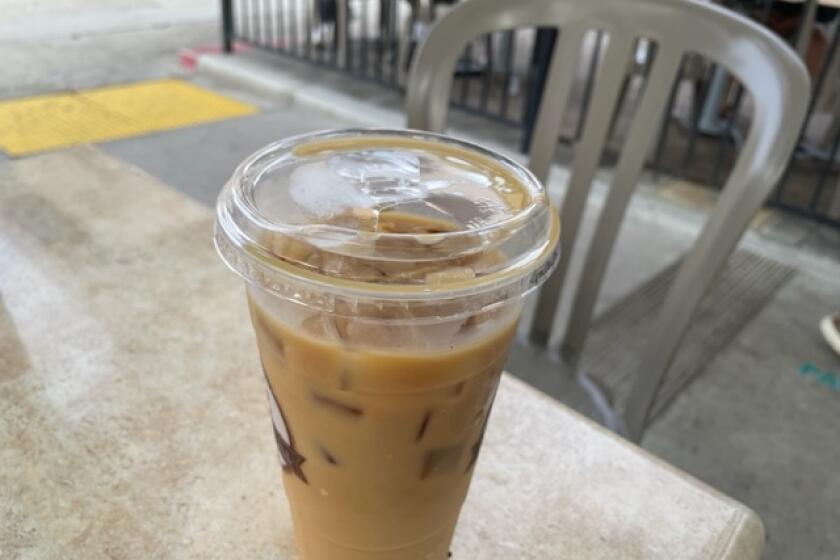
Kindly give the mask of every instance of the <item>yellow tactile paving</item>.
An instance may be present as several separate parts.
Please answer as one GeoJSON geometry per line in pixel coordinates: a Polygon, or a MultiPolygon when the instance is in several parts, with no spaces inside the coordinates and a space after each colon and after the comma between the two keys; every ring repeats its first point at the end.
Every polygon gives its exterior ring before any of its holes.
{"type": "Polygon", "coordinates": [[[178,80],[159,80],[62,94],[40,96],[0,102],[0,147],[10,155],[19,156],[82,143],[118,139],[254,113],[257,108],[178,80]]]}

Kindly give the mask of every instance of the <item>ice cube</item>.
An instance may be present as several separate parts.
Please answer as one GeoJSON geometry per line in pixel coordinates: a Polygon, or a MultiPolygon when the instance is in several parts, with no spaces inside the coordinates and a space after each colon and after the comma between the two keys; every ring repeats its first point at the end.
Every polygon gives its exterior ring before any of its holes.
{"type": "Polygon", "coordinates": [[[360,259],[353,258],[338,254],[325,252],[316,267],[322,272],[328,275],[361,281],[372,282],[380,282],[386,280],[386,273],[372,264],[360,259]]]}
{"type": "Polygon", "coordinates": [[[434,349],[450,348],[454,345],[460,343],[459,337],[462,331],[462,327],[464,320],[460,318],[454,319],[445,319],[442,318],[433,324],[425,324],[416,328],[415,336],[417,337],[415,346],[419,348],[434,349]]]}
{"type": "Polygon", "coordinates": [[[432,476],[444,474],[454,471],[457,467],[463,454],[464,445],[457,445],[449,447],[431,449],[426,452],[423,459],[420,476],[421,480],[427,479],[432,476]]]}
{"type": "Polygon", "coordinates": [[[290,237],[280,234],[271,233],[269,238],[271,249],[274,255],[295,263],[306,262],[315,249],[312,246],[290,237]]]}
{"type": "Polygon", "coordinates": [[[350,343],[362,346],[381,348],[399,348],[409,346],[417,338],[413,328],[405,325],[395,325],[384,322],[369,321],[361,319],[349,321],[347,327],[347,338],[350,343]]]}
{"type": "Polygon", "coordinates": [[[316,314],[303,320],[300,327],[306,332],[318,338],[334,341],[343,341],[347,340],[347,334],[346,332],[348,320],[344,318],[334,317],[327,314],[316,314]]]}
{"type": "Polygon", "coordinates": [[[471,185],[459,185],[455,193],[438,193],[428,197],[428,202],[435,205],[440,211],[449,215],[455,221],[461,224],[469,224],[475,227],[503,220],[507,217],[509,213],[503,201],[493,193],[492,195],[471,185]]]}
{"type": "Polygon", "coordinates": [[[462,328],[463,318],[447,319],[441,318],[435,321],[417,324],[411,321],[387,320],[384,316],[382,320],[354,318],[347,321],[345,329],[345,341],[356,346],[392,349],[401,348],[419,350],[449,348],[456,343],[456,339],[462,328]]]}
{"type": "Polygon", "coordinates": [[[473,268],[464,266],[453,267],[428,273],[425,276],[425,281],[427,285],[438,286],[450,283],[467,281],[475,278],[475,272],[473,268]]]}
{"type": "Polygon", "coordinates": [[[339,153],[329,158],[328,165],[331,170],[372,198],[378,203],[385,203],[423,198],[427,190],[420,180],[420,158],[416,155],[405,151],[387,150],[366,150],[361,152],[339,153]]]}
{"type": "Polygon", "coordinates": [[[352,182],[338,173],[332,168],[321,163],[313,163],[298,167],[291,173],[289,191],[293,200],[304,214],[312,218],[328,218],[354,209],[373,208],[374,202],[369,195],[363,192],[352,182]]]}

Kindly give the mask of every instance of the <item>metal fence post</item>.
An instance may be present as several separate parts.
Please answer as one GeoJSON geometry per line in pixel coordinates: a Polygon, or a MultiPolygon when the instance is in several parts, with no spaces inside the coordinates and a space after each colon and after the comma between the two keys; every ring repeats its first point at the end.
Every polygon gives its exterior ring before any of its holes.
{"type": "Polygon", "coordinates": [[[233,0],[221,0],[222,22],[222,50],[226,53],[231,53],[233,50],[233,41],[234,31],[233,0]]]}
{"type": "Polygon", "coordinates": [[[348,51],[350,18],[348,0],[336,0],[335,44],[336,48],[336,65],[340,68],[344,69],[348,68],[351,62],[348,51]]]}
{"type": "MultiPolygon", "coordinates": [[[[814,113],[829,71],[831,69],[840,44],[840,28],[835,33],[828,50],[823,65],[817,78],[813,84],[806,119],[801,128],[797,145],[801,147],[810,120],[814,113]]],[[[788,162],[786,169],[779,181],[772,200],[777,203],[781,202],[783,197],[786,184],[792,170],[794,163],[795,151],[788,162]]],[[[825,168],[827,173],[830,169],[830,165],[825,168]]]]}

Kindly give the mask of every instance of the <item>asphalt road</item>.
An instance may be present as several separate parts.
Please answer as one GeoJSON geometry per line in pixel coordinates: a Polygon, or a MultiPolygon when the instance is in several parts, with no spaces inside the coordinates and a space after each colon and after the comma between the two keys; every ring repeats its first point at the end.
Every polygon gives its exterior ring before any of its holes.
{"type": "Polygon", "coordinates": [[[206,0],[0,0],[0,89],[0,99],[12,98],[176,75],[180,73],[177,54],[181,48],[217,44],[219,38],[218,3],[206,0]]]}

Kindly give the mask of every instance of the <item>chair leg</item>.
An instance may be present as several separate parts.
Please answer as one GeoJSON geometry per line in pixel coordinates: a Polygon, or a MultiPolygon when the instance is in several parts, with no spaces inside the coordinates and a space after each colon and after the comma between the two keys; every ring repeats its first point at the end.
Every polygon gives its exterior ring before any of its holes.
{"type": "Polygon", "coordinates": [[[628,432],[626,424],[621,415],[617,412],[605,390],[592,378],[582,371],[578,371],[576,378],[578,383],[590,398],[593,404],[600,415],[603,422],[606,427],[615,433],[623,437],[628,438],[628,432]]]}

